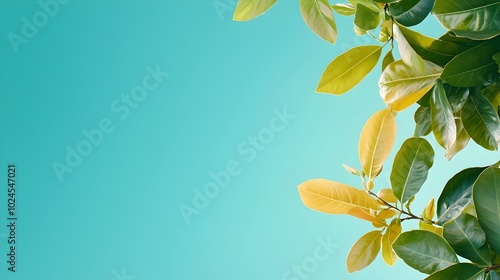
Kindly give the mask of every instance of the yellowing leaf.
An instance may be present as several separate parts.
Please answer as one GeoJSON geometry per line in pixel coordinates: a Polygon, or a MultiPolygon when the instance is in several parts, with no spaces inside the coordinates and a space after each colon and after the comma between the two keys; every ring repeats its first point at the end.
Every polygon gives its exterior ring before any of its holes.
{"type": "Polygon", "coordinates": [[[430,90],[442,72],[442,68],[431,62],[423,60],[426,67],[426,72],[422,75],[407,65],[402,60],[398,60],[388,65],[384,70],[379,80],[380,94],[386,104],[394,111],[402,111],[416,102],[430,90]]]}
{"type": "Polygon", "coordinates": [[[375,113],[369,118],[364,127],[361,134],[358,147],[360,160],[364,174],[368,176],[370,181],[378,175],[382,168],[383,164],[391,151],[396,137],[396,123],[393,114],[389,110],[385,109],[375,113]]]}
{"type": "Polygon", "coordinates": [[[379,209],[380,205],[377,201],[367,193],[363,191],[344,184],[324,179],[314,179],[305,182],[298,186],[300,196],[304,204],[311,209],[325,213],[332,214],[346,214],[372,222],[378,222],[378,219],[371,214],[371,211],[379,209]]]}
{"type": "Polygon", "coordinates": [[[377,216],[379,219],[384,220],[388,219],[389,218],[393,217],[398,214],[399,214],[399,212],[393,209],[383,209],[385,210],[381,210],[377,216]]]}
{"type": "Polygon", "coordinates": [[[429,202],[425,209],[424,208],[423,214],[424,218],[429,221],[433,219],[435,211],[435,207],[434,198],[432,198],[429,202]]]}
{"type": "Polygon", "coordinates": [[[394,194],[392,189],[390,188],[383,188],[385,189],[381,189],[377,194],[377,196],[381,198],[383,200],[390,203],[394,203],[398,202],[398,200],[396,196],[394,194]]]}
{"type": "Polygon", "coordinates": [[[423,60],[415,51],[410,45],[405,37],[400,30],[397,24],[393,25],[394,38],[398,43],[398,48],[402,59],[405,64],[414,69],[416,73],[424,74],[426,71],[426,67],[423,60]]]}
{"type": "Polygon", "coordinates": [[[325,40],[331,43],[335,43],[337,38],[337,29],[332,10],[327,0],[299,0],[300,10],[303,18],[306,23],[311,30],[320,37],[325,40]]]}
{"type": "Polygon", "coordinates": [[[330,93],[339,95],[348,91],[358,84],[376,65],[381,55],[382,47],[373,45],[355,47],[340,55],[331,62],[324,71],[316,90],[323,93],[330,93]]]}
{"type": "Polygon", "coordinates": [[[354,175],[358,176],[362,176],[362,172],[359,170],[355,168],[349,166],[345,164],[342,164],[345,169],[345,170],[354,175]]]}
{"type": "Polygon", "coordinates": [[[382,248],[382,256],[384,260],[389,266],[393,266],[398,258],[392,247],[392,244],[401,233],[402,229],[399,219],[394,219],[391,223],[387,228],[385,233],[382,238],[381,242],[382,248]]]}
{"type": "Polygon", "coordinates": [[[247,21],[259,16],[268,10],[272,6],[278,1],[276,0],[239,0],[237,5],[233,16],[233,20],[240,21],[247,21]]]}
{"type": "Polygon", "coordinates": [[[368,233],[363,236],[354,244],[349,253],[347,259],[347,268],[349,272],[353,272],[361,270],[371,264],[378,254],[380,250],[381,245],[382,231],[373,231],[368,233]]]}
{"type": "Polygon", "coordinates": [[[422,221],[419,221],[419,228],[422,230],[424,230],[432,232],[437,234],[441,236],[443,236],[443,228],[441,227],[437,227],[432,224],[427,223],[422,221]]]}

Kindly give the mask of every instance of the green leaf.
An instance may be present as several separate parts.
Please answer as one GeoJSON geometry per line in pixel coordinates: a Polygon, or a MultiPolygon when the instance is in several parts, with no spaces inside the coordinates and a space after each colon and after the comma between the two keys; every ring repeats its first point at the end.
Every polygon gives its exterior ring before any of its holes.
{"type": "Polygon", "coordinates": [[[233,16],[233,20],[238,21],[247,21],[261,15],[277,2],[277,0],[239,0],[237,5],[233,16]]]}
{"type": "Polygon", "coordinates": [[[400,0],[373,0],[374,2],[383,3],[391,3],[399,1],[400,0]]]}
{"type": "Polygon", "coordinates": [[[398,43],[398,48],[403,62],[415,70],[416,73],[422,74],[426,72],[426,68],[423,60],[415,51],[410,45],[405,37],[401,32],[397,25],[393,25],[393,30],[394,38],[398,43]]]}
{"type": "Polygon", "coordinates": [[[414,118],[416,125],[415,129],[414,134],[415,137],[419,137],[428,135],[432,130],[431,121],[431,111],[429,107],[425,107],[421,106],[416,110],[414,117],[414,118]]]}
{"type": "Polygon", "coordinates": [[[481,173],[474,184],[473,189],[473,198],[479,222],[485,233],[490,247],[495,253],[500,254],[500,177],[500,168],[490,167],[481,173]]]}
{"type": "Polygon", "coordinates": [[[453,87],[445,83],[444,88],[445,92],[448,99],[453,112],[455,114],[459,113],[462,109],[469,96],[469,88],[467,88],[453,87]]]}
{"type": "Polygon", "coordinates": [[[432,87],[426,94],[417,101],[418,104],[424,107],[430,107],[430,102],[432,94],[434,88],[432,87]]]}
{"type": "Polygon", "coordinates": [[[354,21],[355,25],[364,30],[371,30],[377,28],[378,25],[380,21],[379,14],[379,13],[361,4],[358,4],[356,7],[355,17],[354,21]]]}
{"type": "Polygon", "coordinates": [[[404,232],[398,237],[393,244],[393,248],[399,257],[407,264],[411,267],[423,273],[430,274],[443,269],[459,262],[451,246],[440,236],[429,231],[423,230],[412,230],[414,231],[404,232]]]}
{"type": "Polygon", "coordinates": [[[436,272],[424,279],[427,280],[453,280],[457,279],[470,280],[484,280],[484,273],[485,273],[484,269],[473,264],[469,263],[458,263],[460,264],[455,264],[444,269],[436,272]]]}
{"type": "Polygon", "coordinates": [[[395,195],[401,203],[405,203],[409,199],[418,192],[427,178],[428,170],[433,166],[434,152],[431,145],[423,138],[410,138],[405,141],[395,157],[390,177],[392,188],[395,195]]]}
{"type": "Polygon", "coordinates": [[[349,273],[361,270],[371,264],[379,253],[381,246],[382,231],[373,231],[368,233],[363,236],[354,244],[349,253],[347,259],[347,266],[349,273]]]}
{"type": "Polygon", "coordinates": [[[379,81],[380,93],[385,103],[394,111],[402,111],[416,102],[426,94],[432,87],[441,74],[442,68],[432,62],[424,61],[426,65],[426,73],[422,74],[405,64],[401,59],[392,63],[384,69],[379,81]]]}
{"type": "Polygon", "coordinates": [[[382,47],[374,45],[370,45],[366,46],[360,46],[353,48],[337,57],[328,65],[321,78],[316,90],[319,92],[337,94],[342,94],[353,88],[355,86],[375,67],[381,55],[382,47]]]}
{"type": "Polygon", "coordinates": [[[330,5],[327,0],[299,0],[300,10],[303,18],[309,28],[316,34],[323,39],[333,44],[336,42],[337,36],[337,29],[333,14],[330,5]]]}
{"type": "Polygon", "coordinates": [[[486,236],[477,219],[471,215],[463,213],[455,219],[444,224],[443,229],[443,235],[444,237],[457,254],[475,263],[486,266],[491,266],[491,263],[488,246],[486,242],[486,236]]]}
{"type": "Polygon", "coordinates": [[[484,42],[484,40],[473,40],[468,38],[462,37],[458,37],[452,32],[447,32],[438,39],[447,42],[451,42],[466,48],[467,49],[474,47],[484,42]]]}
{"type": "Polygon", "coordinates": [[[412,26],[418,24],[424,20],[431,11],[435,0],[402,0],[392,4],[389,7],[391,14],[395,19],[399,23],[405,26],[412,26]]]}
{"type": "Polygon", "coordinates": [[[457,118],[455,119],[456,129],[456,138],[454,144],[446,150],[445,156],[448,161],[452,158],[459,152],[465,148],[470,140],[470,137],[465,129],[464,130],[463,124],[461,119],[457,118]]]}
{"type": "Polygon", "coordinates": [[[485,279],[486,280],[500,280],[500,275],[499,273],[494,271],[490,271],[485,279]]]}
{"type": "Polygon", "coordinates": [[[447,98],[445,90],[440,79],[436,84],[432,93],[431,102],[431,109],[432,129],[435,137],[437,141],[441,146],[447,150],[453,145],[456,139],[456,126],[454,117],[452,109],[447,98]]]}
{"type": "Polygon", "coordinates": [[[498,68],[498,72],[500,73],[500,52],[496,53],[493,57],[493,58],[496,63],[498,68]]]}
{"type": "Polygon", "coordinates": [[[481,84],[484,80],[495,79],[498,75],[497,66],[492,57],[498,50],[498,46],[500,43],[500,37],[493,39],[485,42],[458,55],[449,62],[444,69],[441,78],[447,83],[453,86],[460,87],[474,87],[481,84]],[[487,76],[492,74],[496,74],[494,76],[490,77],[487,76]]]}
{"type": "Polygon", "coordinates": [[[382,9],[380,7],[371,0],[349,0],[347,1],[353,5],[353,6],[357,7],[358,4],[362,5],[369,8],[374,11],[378,12],[382,9]]]}
{"type": "Polygon", "coordinates": [[[476,0],[472,1],[468,0],[456,0],[452,1],[446,0],[436,0],[434,7],[433,12],[436,17],[444,27],[460,37],[467,37],[473,39],[488,39],[500,34],[500,19],[497,14],[500,12],[500,1],[496,0],[476,0]]]}
{"type": "Polygon", "coordinates": [[[383,59],[382,64],[382,71],[390,64],[395,61],[394,57],[392,53],[392,48],[391,50],[387,52],[383,59]]]}
{"type": "Polygon", "coordinates": [[[437,215],[438,217],[437,224],[442,225],[448,221],[452,220],[458,217],[464,208],[472,203],[472,186],[479,175],[486,167],[476,167],[465,169],[454,175],[446,184],[437,202],[437,215]]]}
{"type": "Polygon", "coordinates": [[[471,92],[467,101],[462,110],[461,116],[464,127],[467,132],[474,141],[483,147],[489,150],[497,150],[500,140],[500,120],[496,110],[494,109],[492,105],[482,94],[475,92],[471,92]]]}
{"type": "Polygon", "coordinates": [[[349,4],[345,4],[339,3],[340,4],[335,4],[331,6],[331,8],[341,15],[348,16],[354,15],[356,11],[356,9],[353,5],[349,4]]]}
{"type": "Polygon", "coordinates": [[[432,62],[439,65],[444,66],[452,59],[457,55],[468,49],[468,48],[452,42],[445,41],[440,39],[436,39],[425,36],[417,32],[404,27],[405,26],[399,26],[400,31],[404,36],[410,45],[415,51],[418,54],[424,59],[432,62]]]}

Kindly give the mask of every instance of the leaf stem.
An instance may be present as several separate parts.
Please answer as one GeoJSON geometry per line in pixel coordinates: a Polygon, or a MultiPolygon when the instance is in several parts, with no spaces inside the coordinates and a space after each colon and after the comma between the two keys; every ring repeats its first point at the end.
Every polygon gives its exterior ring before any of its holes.
{"type": "Polygon", "coordinates": [[[498,264],[488,267],[485,268],[485,272],[487,273],[493,270],[500,268],[500,264],[498,264]]]}
{"type": "MultiPolygon", "coordinates": [[[[400,212],[401,213],[406,215],[409,216],[402,219],[401,218],[401,222],[405,221],[406,220],[419,219],[417,220],[425,221],[423,218],[415,215],[402,209],[400,209],[392,205],[381,198],[376,194],[371,191],[368,191],[368,193],[376,198],[384,204],[390,208],[400,212]]],[[[433,220],[432,223],[434,224],[433,220]]]]}

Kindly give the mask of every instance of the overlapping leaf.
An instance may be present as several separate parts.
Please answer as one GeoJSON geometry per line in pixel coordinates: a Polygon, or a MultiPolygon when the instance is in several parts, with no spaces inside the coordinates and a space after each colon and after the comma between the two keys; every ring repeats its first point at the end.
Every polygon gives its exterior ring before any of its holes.
{"type": "Polygon", "coordinates": [[[300,196],[304,204],[308,207],[314,210],[329,214],[346,214],[372,222],[378,220],[372,215],[372,211],[377,209],[381,206],[376,200],[364,191],[354,188],[344,184],[323,179],[313,179],[303,183],[298,187],[300,196]]]}

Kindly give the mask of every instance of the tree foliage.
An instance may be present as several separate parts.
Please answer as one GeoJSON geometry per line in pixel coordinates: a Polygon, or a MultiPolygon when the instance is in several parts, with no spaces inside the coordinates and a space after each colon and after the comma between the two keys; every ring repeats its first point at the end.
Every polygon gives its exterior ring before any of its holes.
{"type": "MultiPolygon", "coordinates": [[[[307,207],[327,214],[345,214],[371,222],[375,229],[361,237],[350,250],[347,259],[347,268],[350,273],[360,270],[371,264],[380,251],[385,262],[391,266],[400,258],[410,267],[430,275],[425,279],[500,279],[500,167],[498,163],[484,167],[473,167],[460,171],[447,182],[436,202],[433,198],[419,216],[413,214],[409,207],[427,179],[428,170],[432,168],[435,154],[433,148],[425,137],[432,134],[449,161],[472,141],[487,150],[496,151],[500,143],[500,83],[499,79],[500,67],[500,0],[350,0],[346,3],[331,3],[327,0],[299,0],[301,14],[308,27],[321,38],[333,45],[338,38],[334,14],[353,17],[355,33],[360,36],[371,36],[377,43],[352,48],[337,57],[328,65],[320,79],[316,91],[340,96],[352,89],[370,73],[381,60],[383,69],[378,83],[380,96],[387,108],[374,113],[367,121],[361,132],[358,149],[361,169],[345,166],[345,170],[361,178],[361,189],[324,179],[313,179],[299,185],[299,195],[307,207]],[[395,156],[390,176],[391,187],[374,192],[374,180],[380,173],[395,142],[397,113],[416,105],[414,135],[403,143],[395,156]],[[439,38],[430,38],[409,28],[424,21],[430,13],[448,31],[439,38]],[[403,231],[402,223],[407,220],[418,220],[420,229],[403,231]],[[399,52],[399,60],[394,59],[395,51],[399,52]],[[458,255],[467,261],[459,262],[458,255]]],[[[250,20],[262,14],[278,0],[239,0],[234,16],[234,20],[250,20]]]]}

